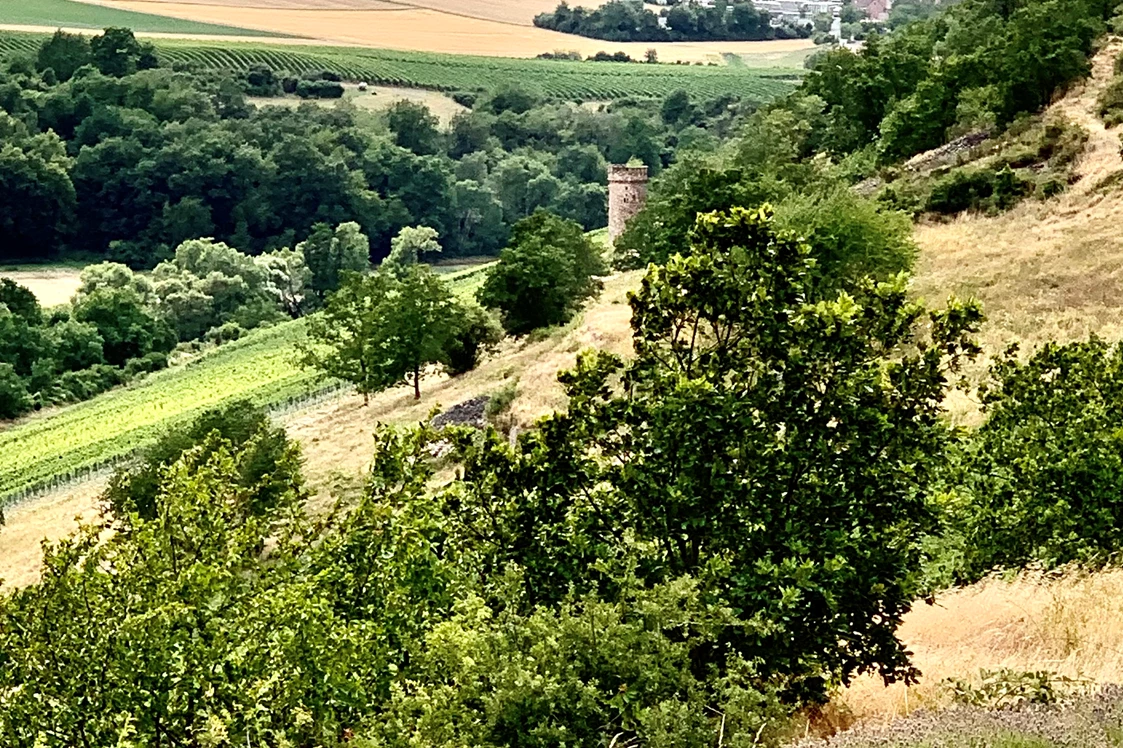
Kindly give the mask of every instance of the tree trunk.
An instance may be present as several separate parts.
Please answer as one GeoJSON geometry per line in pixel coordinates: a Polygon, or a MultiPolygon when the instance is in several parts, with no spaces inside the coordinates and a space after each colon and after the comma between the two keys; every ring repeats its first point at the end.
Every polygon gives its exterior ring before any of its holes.
{"type": "Polygon", "coordinates": [[[418,368],[415,368],[413,377],[414,389],[415,400],[419,400],[421,396],[419,381],[420,373],[418,368]]]}

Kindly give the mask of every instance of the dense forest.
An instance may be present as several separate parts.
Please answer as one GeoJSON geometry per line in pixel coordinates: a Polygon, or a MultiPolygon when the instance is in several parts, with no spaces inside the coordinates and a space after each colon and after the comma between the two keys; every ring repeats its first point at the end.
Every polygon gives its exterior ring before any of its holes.
{"type": "Polygon", "coordinates": [[[641,3],[630,0],[612,0],[596,8],[572,7],[564,1],[552,12],[538,15],[534,20],[536,26],[560,32],[617,42],[698,41],[753,41],[781,38],[805,38],[811,35],[811,23],[772,25],[770,15],[757,9],[751,2],[736,2],[709,6],[693,3],[675,4],[658,16],[641,3]]]}
{"type": "Polygon", "coordinates": [[[128,31],[110,30],[105,36],[124,37],[108,45],[61,33],[45,44],[36,59],[11,59],[0,75],[0,132],[5,133],[0,175],[6,200],[0,207],[0,261],[29,260],[77,254],[123,262],[135,268],[152,268],[184,240],[210,236],[251,255],[293,246],[307,237],[315,224],[357,223],[370,239],[374,260],[388,253],[390,239],[404,226],[425,225],[437,230],[447,256],[495,254],[505,245],[511,225],[542,207],[594,230],[606,223],[606,163],[640,159],[656,171],[674,160],[677,147],[706,146],[728,133],[743,111],[736,100],[695,101],[689,118],[669,123],[660,116],[659,102],[622,101],[596,109],[547,100],[514,86],[487,96],[457,95],[474,108],[455,117],[446,131],[424,106],[402,101],[380,117],[341,103],[332,108],[251,106],[246,95],[278,95],[286,87],[310,97],[340,83],[320,79],[295,81],[281,72],[257,67],[241,78],[196,75],[188,69],[161,67],[151,48],[139,45],[128,31]]]}
{"type": "MultiPolygon", "coordinates": [[[[952,426],[942,405],[978,353],[983,309],[967,300],[928,310],[910,296],[907,274],[915,255],[909,218],[887,195],[863,197],[852,187],[971,127],[996,135],[1012,129],[1089,71],[1089,56],[1114,8],[1104,0],[967,0],[851,51],[818,56],[804,86],[789,98],[748,116],[735,135],[705,152],[682,153],[659,177],[647,206],[615,248],[618,266],[646,268],[630,301],[633,356],[587,351],[561,376],[568,406],[517,436],[491,429],[378,428],[366,485],[325,514],[309,514],[297,446],[262,413],[242,404],[207,414],[186,430],[171,433],[112,478],[101,519],[48,550],[41,582],[0,596],[0,742],[20,748],[91,746],[659,746],[778,746],[803,731],[799,715],[863,672],[910,684],[920,677],[896,631],[909,607],[944,586],[975,581],[996,569],[1103,563],[1123,551],[1119,433],[1123,348],[1095,341],[997,357],[981,391],[985,423],[975,430],[952,426]]],[[[500,310],[512,334],[557,321],[534,307],[544,266],[566,292],[560,320],[596,291],[597,262],[578,225],[541,211],[520,220],[478,299],[500,310]]],[[[381,305],[429,282],[414,260],[437,232],[401,232],[383,268],[371,275],[343,273],[343,238],[366,230],[359,215],[309,217],[358,223],[320,229],[341,291],[323,293],[331,319],[378,324],[346,310],[381,305]]],[[[659,104],[661,122],[696,122],[705,113],[683,93],[659,104]]],[[[412,304],[427,329],[440,330],[441,307],[412,304]]],[[[183,250],[160,273],[176,273],[207,253],[183,250]]],[[[307,109],[284,124],[347,115],[307,109]]],[[[333,131],[316,132],[312,142],[343,149],[333,131]]],[[[365,336],[335,340],[338,351],[365,336]]]]}

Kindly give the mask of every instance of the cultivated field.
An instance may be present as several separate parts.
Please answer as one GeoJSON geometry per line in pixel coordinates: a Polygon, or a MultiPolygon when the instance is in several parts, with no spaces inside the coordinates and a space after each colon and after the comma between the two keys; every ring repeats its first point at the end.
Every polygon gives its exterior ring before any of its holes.
{"type": "Polygon", "coordinates": [[[90,0],[99,6],[165,15],[176,18],[316,39],[326,42],[386,49],[507,57],[533,57],[543,52],[576,51],[586,56],[602,50],[624,51],[641,60],[647,48],[655,48],[663,62],[725,62],[725,55],[783,54],[813,49],[810,41],[670,43],[611,43],[535,28],[531,22],[534,15],[557,5],[550,0],[354,0],[214,0],[179,2],[172,0],[90,0]]]}
{"type": "MultiPolygon", "coordinates": [[[[189,363],[149,375],[128,386],[75,405],[38,414],[0,433],[0,508],[44,487],[67,482],[103,467],[145,446],[163,431],[191,419],[200,412],[232,400],[247,399],[268,407],[304,402],[311,394],[337,386],[298,364],[296,346],[304,338],[305,322],[298,320],[249,333],[245,338],[221,347],[189,363]]],[[[457,294],[473,294],[482,281],[485,265],[446,275],[457,294]]]]}
{"type": "MultiPolygon", "coordinates": [[[[455,115],[467,111],[466,107],[459,104],[446,94],[432,90],[386,86],[369,86],[366,91],[359,91],[357,84],[345,84],[345,93],[343,99],[327,99],[313,100],[317,105],[332,108],[340,101],[345,101],[361,109],[372,111],[383,111],[401,100],[423,104],[440,120],[443,126],[447,126],[455,115]]],[[[307,101],[294,96],[282,97],[250,97],[249,101],[258,106],[273,106],[296,107],[307,101]]]]}
{"type": "Polygon", "coordinates": [[[8,278],[29,289],[37,298],[42,307],[50,307],[68,303],[80,285],[80,269],[63,267],[40,267],[12,269],[0,268],[0,278],[8,278]]]}
{"type": "Polygon", "coordinates": [[[135,10],[98,6],[70,0],[4,0],[0,5],[0,25],[14,26],[57,27],[84,29],[100,29],[110,26],[128,27],[138,32],[149,32],[217,36],[258,36],[269,35],[268,31],[235,28],[224,23],[210,23],[194,20],[189,17],[171,17],[144,12],[144,7],[135,10]]]}
{"type": "MultiPolygon", "coordinates": [[[[161,39],[155,42],[160,56],[167,61],[188,63],[204,70],[244,70],[255,64],[266,64],[276,70],[298,74],[329,69],[350,80],[363,80],[379,85],[440,90],[491,90],[514,83],[560,98],[598,100],[629,96],[663,96],[682,88],[699,97],[733,94],[765,103],[792,90],[801,71],[778,68],[755,69],[737,66],[692,66],[597,63],[449,55],[352,48],[280,45],[269,43],[226,42],[222,44],[178,39],[161,39]]],[[[0,55],[12,52],[33,52],[43,42],[42,34],[0,33],[0,55]]]]}

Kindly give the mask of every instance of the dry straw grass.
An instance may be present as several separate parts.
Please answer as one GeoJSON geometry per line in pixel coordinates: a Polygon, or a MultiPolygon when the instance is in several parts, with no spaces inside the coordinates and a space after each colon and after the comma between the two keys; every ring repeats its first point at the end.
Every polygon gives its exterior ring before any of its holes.
{"type": "Polygon", "coordinates": [[[78,289],[81,283],[80,277],[81,271],[76,268],[50,268],[19,270],[6,270],[0,267],[0,278],[7,278],[29,289],[37,298],[43,307],[50,307],[68,303],[78,289]]]}
{"type": "Polygon", "coordinates": [[[899,634],[914,653],[913,661],[923,673],[921,683],[908,689],[899,684],[886,688],[877,677],[863,676],[839,695],[838,705],[860,720],[886,721],[922,708],[946,705],[950,699],[942,684],[945,679],[971,677],[983,670],[1006,668],[1018,671],[1052,671],[1063,676],[1102,683],[1123,683],[1123,570],[1116,569],[1092,574],[1075,571],[1053,576],[1029,571],[1011,579],[991,579],[969,588],[952,591],[940,596],[934,605],[920,604],[907,616],[899,634]]]}

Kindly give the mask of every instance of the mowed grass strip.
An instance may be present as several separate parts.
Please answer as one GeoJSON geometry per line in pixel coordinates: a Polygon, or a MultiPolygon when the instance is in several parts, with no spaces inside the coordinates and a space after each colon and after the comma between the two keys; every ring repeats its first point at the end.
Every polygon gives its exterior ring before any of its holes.
{"type": "Polygon", "coordinates": [[[0,25],[42,26],[51,27],[101,29],[108,27],[128,27],[137,32],[191,34],[225,36],[282,36],[274,33],[193,21],[131,11],[67,0],[0,0],[0,25]]]}
{"type": "MultiPolygon", "coordinates": [[[[248,333],[243,339],[220,347],[184,365],[157,372],[123,388],[113,390],[88,401],[32,418],[0,433],[0,507],[56,480],[67,480],[120,459],[149,444],[167,429],[187,422],[206,409],[245,398],[265,407],[303,400],[336,384],[299,365],[297,346],[306,336],[306,320],[298,320],[248,333]]],[[[468,299],[483,282],[488,264],[444,275],[458,296],[468,299]]]]}
{"type": "MultiPolygon", "coordinates": [[[[554,98],[574,100],[603,100],[625,97],[661,97],[683,88],[696,97],[712,97],[730,94],[764,104],[793,90],[803,72],[797,69],[580,62],[422,53],[342,47],[293,46],[269,43],[235,42],[223,44],[183,39],[157,39],[157,51],[163,61],[191,65],[201,70],[246,70],[257,63],[296,75],[327,70],[349,79],[373,84],[445,91],[492,91],[515,83],[554,98]]],[[[0,34],[0,54],[35,51],[44,35],[9,32],[0,34]]]]}

